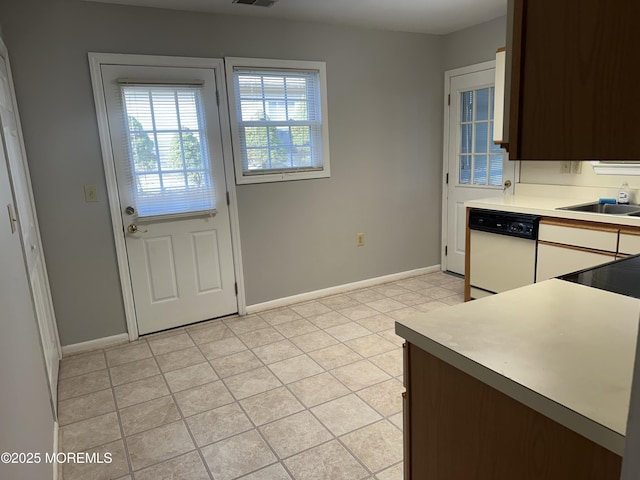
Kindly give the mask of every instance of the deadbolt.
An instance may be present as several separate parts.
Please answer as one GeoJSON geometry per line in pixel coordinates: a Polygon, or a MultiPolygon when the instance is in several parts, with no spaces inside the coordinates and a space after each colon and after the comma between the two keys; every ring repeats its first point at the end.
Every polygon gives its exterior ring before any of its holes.
{"type": "Polygon", "coordinates": [[[511,187],[512,185],[512,184],[511,180],[508,180],[508,179],[504,182],[504,186],[505,190],[511,187]]]}
{"type": "Polygon", "coordinates": [[[129,215],[133,215],[135,213],[135,209],[131,206],[127,206],[125,209],[125,213],[129,215]]]}

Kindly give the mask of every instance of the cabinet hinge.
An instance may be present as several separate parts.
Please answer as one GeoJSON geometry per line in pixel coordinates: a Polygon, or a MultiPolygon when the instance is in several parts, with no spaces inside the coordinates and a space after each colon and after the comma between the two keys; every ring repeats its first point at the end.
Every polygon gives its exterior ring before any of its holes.
{"type": "Polygon", "coordinates": [[[448,103],[449,107],[451,103],[451,96],[452,95],[448,94],[448,103]]]}
{"type": "Polygon", "coordinates": [[[226,198],[227,206],[231,205],[230,204],[230,195],[228,191],[226,193],[226,198]]]}
{"type": "Polygon", "coordinates": [[[218,106],[220,105],[220,101],[219,92],[220,91],[216,90],[216,101],[218,106]]]}
{"type": "Polygon", "coordinates": [[[449,255],[448,254],[448,246],[445,246],[445,256],[449,255]]]}
{"type": "Polygon", "coordinates": [[[237,282],[234,283],[235,294],[237,297],[238,293],[238,286],[237,282]]]}

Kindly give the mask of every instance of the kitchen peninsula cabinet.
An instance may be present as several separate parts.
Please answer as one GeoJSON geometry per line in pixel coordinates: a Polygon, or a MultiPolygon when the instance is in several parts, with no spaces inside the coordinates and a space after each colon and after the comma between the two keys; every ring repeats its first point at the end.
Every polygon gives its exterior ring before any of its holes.
{"type": "Polygon", "coordinates": [[[421,314],[396,322],[396,334],[406,339],[405,356],[405,479],[472,480],[618,480],[620,476],[640,310],[640,300],[559,280],[553,279],[479,300],[421,314]]]}
{"type": "Polygon", "coordinates": [[[550,0],[510,0],[509,15],[511,37],[507,47],[507,80],[509,95],[505,117],[509,122],[506,132],[510,160],[640,160],[640,95],[635,94],[640,68],[636,55],[640,44],[640,3],[636,0],[584,0],[577,2],[550,0]]]}
{"type": "Polygon", "coordinates": [[[405,439],[405,457],[406,479],[469,480],[473,479],[510,480],[565,480],[570,479],[593,480],[619,480],[621,468],[620,457],[457,369],[412,344],[408,344],[405,350],[409,357],[409,380],[405,399],[408,417],[405,439]]]}

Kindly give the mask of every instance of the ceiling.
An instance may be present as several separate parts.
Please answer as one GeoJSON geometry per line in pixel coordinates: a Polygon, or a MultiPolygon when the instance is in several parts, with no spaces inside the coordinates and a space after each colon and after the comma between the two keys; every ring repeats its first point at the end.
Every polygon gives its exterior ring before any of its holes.
{"type": "Polygon", "coordinates": [[[505,15],[507,0],[279,0],[270,8],[231,3],[233,0],[86,0],[114,4],[131,5],[222,14],[239,15],[279,19],[310,21],[419,33],[446,34],[505,15]]]}

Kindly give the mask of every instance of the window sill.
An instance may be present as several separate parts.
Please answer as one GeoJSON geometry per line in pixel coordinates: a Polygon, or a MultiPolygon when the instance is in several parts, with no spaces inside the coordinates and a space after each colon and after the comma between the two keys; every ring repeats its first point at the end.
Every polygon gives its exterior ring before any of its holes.
{"type": "Polygon", "coordinates": [[[270,173],[246,175],[238,176],[235,183],[239,185],[246,184],[263,183],[288,181],[303,180],[321,178],[330,178],[330,173],[329,169],[325,167],[323,170],[296,172],[288,172],[270,173]]]}

